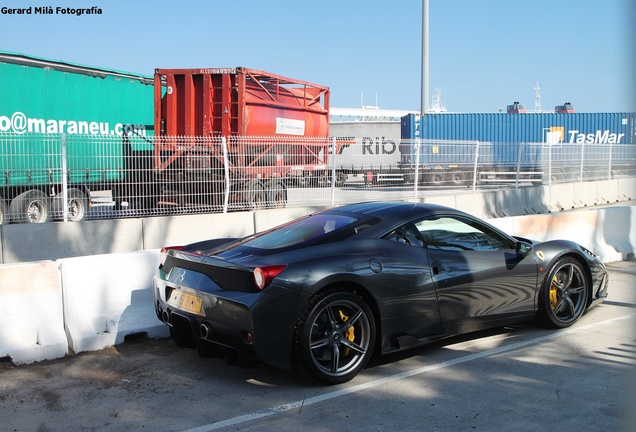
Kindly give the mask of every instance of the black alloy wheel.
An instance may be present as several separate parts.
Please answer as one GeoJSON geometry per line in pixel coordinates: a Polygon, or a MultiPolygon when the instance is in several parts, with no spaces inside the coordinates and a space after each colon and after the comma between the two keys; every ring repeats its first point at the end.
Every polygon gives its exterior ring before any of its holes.
{"type": "Polygon", "coordinates": [[[538,317],[541,323],[551,327],[564,328],[569,326],[576,322],[586,309],[590,288],[588,278],[580,262],[572,257],[566,257],[558,260],[550,270],[540,294],[538,317]]]}
{"type": "Polygon", "coordinates": [[[353,293],[344,291],[333,291],[320,294],[309,301],[305,310],[299,317],[294,335],[293,362],[295,369],[303,374],[326,384],[338,384],[346,382],[354,378],[367,363],[372,354],[375,338],[375,325],[373,315],[370,308],[361,297],[353,293]]]}

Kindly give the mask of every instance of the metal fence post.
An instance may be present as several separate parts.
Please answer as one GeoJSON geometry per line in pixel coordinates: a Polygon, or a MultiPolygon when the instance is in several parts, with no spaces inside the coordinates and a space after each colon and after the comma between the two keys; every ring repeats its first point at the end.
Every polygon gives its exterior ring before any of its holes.
{"type": "Polygon", "coordinates": [[[61,171],[62,181],[62,203],[63,221],[66,222],[68,221],[68,190],[67,167],[66,137],[66,133],[61,133],[61,163],[62,167],[61,171]]]}
{"type": "Polygon", "coordinates": [[[548,170],[548,185],[551,185],[552,183],[552,154],[553,144],[551,141],[549,144],[549,151],[548,170]]]}
{"type": "Polygon", "coordinates": [[[229,167],[229,163],[226,137],[222,137],[222,142],[221,140],[223,154],[224,168],[225,187],[224,196],[223,209],[223,213],[227,213],[228,209],[229,198],[230,188],[229,167]]]}
{"type": "Polygon", "coordinates": [[[582,143],[581,146],[581,158],[580,173],[579,182],[583,182],[584,178],[584,165],[585,147],[585,143],[582,143]]]}
{"type": "Polygon", "coordinates": [[[609,144],[609,155],[608,170],[608,174],[607,178],[609,181],[612,177],[612,164],[613,150],[613,146],[611,142],[609,144]]]}
{"type": "Polygon", "coordinates": [[[515,189],[519,189],[520,174],[522,167],[522,161],[523,143],[519,143],[518,157],[516,170],[515,183],[515,189]]]}
{"type": "Polygon", "coordinates": [[[475,147],[475,156],[473,170],[473,183],[472,188],[474,193],[476,190],[477,179],[478,171],[478,163],[479,157],[480,143],[481,142],[477,141],[475,147]]]}
{"type": "Polygon", "coordinates": [[[336,163],[335,165],[336,151],[336,137],[332,137],[331,146],[331,163],[332,167],[331,172],[331,206],[335,205],[335,188],[336,174],[335,169],[336,163]]]}
{"type": "Polygon", "coordinates": [[[414,189],[414,199],[418,198],[419,173],[420,155],[420,137],[416,138],[415,146],[416,150],[415,166],[414,189]]]}

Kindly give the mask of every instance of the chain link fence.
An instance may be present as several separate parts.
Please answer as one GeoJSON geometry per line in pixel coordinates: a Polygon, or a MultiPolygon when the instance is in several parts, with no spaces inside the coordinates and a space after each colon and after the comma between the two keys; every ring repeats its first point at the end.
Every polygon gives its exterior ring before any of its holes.
{"type": "Polygon", "coordinates": [[[531,185],[598,180],[634,175],[636,148],[630,144],[598,144],[490,143],[471,141],[404,140],[398,143],[357,137],[329,138],[281,137],[156,137],[131,134],[122,136],[47,134],[0,134],[0,223],[36,223],[57,220],[76,221],[84,219],[131,217],[252,210],[290,206],[325,205],[370,200],[397,200],[419,198],[432,191],[455,189],[517,188],[531,185]]]}

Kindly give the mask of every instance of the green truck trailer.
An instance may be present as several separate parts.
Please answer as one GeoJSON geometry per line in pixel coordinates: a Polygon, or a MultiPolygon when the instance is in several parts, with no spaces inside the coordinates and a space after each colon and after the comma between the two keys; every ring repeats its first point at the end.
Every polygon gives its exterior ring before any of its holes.
{"type": "Polygon", "coordinates": [[[140,184],[144,178],[135,178],[143,173],[151,162],[152,149],[154,84],[152,76],[148,76],[45,59],[23,54],[0,51],[0,224],[11,222],[41,222],[54,218],[80,220],[85,216],[97,190],[108,190],[112,199],[125,194],[122,184],[140,184]]]}
{"type": "Polygon", "coordinates": [[[0,222],[42,222],[53,219],[80,221],[84,216],[100,218],[234,210],[285,206],[287,201],[287,184],[301,178],[328,177],[326,160],[329,124],[329,87],[249,68],[155,69],[152,77],[0,51],[0,222]]]}

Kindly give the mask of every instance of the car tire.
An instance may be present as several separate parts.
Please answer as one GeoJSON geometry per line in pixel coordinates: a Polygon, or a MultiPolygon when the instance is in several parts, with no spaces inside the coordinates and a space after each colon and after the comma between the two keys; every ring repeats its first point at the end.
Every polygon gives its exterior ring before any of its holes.
{"type": "Polygon", "coordinates": [[[568,327],[578,320],[583,314],[587,308],[590,289],[589,279],[581,263],[572,257],[566,257],[559,259],[551,268],[539,294],[539,305],[537,317],[540,323],[546,326],[554,328],[563,328],[568,327]]]}
{"type": "Polygon", "coordinates": [[[325,384],[340,384],[351,380],[364,368],[372,354],[375,341],[375,323],[372,311],[360,295],[345,291],[327,291],[312,298],[308,303],[298,319],[294,334],[292,357],[294,369],[306,376],[325,384]]]}

